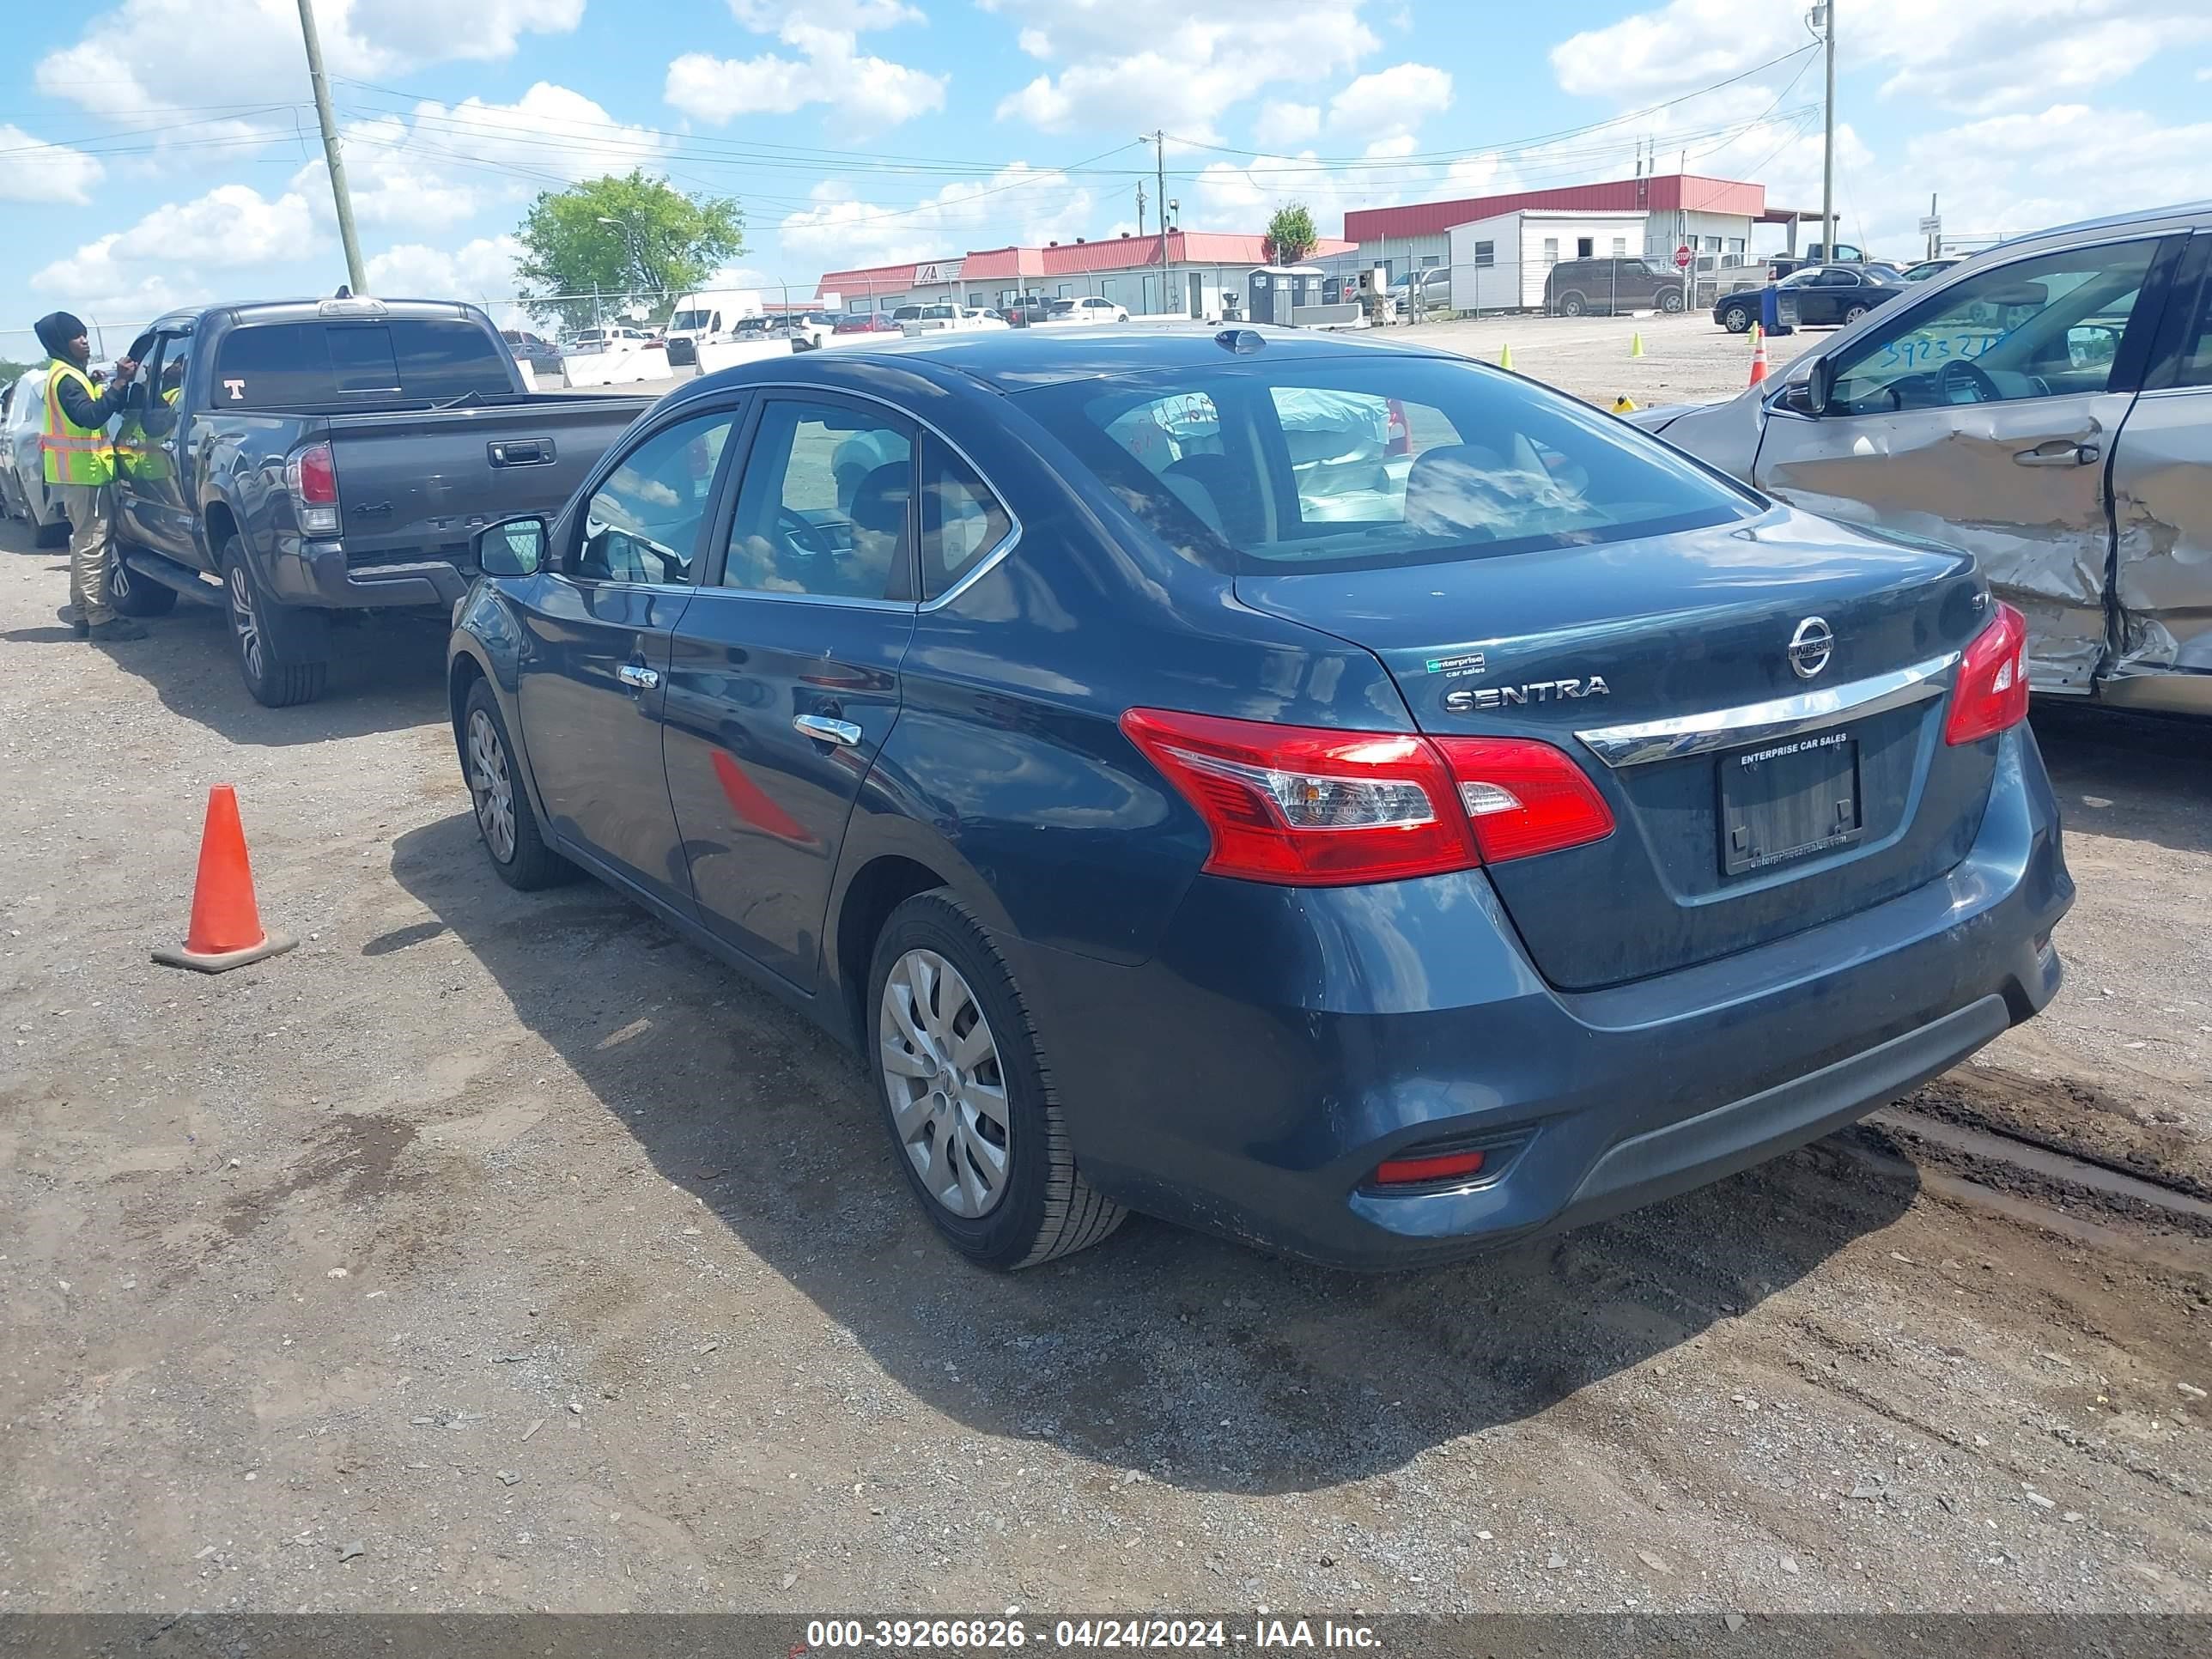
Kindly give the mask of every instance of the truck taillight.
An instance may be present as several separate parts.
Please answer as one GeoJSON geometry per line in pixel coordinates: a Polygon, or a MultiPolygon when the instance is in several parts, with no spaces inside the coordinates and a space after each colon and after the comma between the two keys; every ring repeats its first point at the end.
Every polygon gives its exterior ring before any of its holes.
{"type": "Polygon", "coordinates": [[[303,535],[335,535],[341,526],[334,465],[330,445],[320,442],[297,451],[287,462],[286,478],[298,528],[303,535]]]}
{"type": "Polygon", "coordinates": [[[1994,617],[1965,650],[1946,725],[1946,743],[1957,746],[2010,729],[2027,717],[2030,699],[2027,654],[2027,630],[2024,615],[2010,605],[1998,602],[1994,617]]]}
{"type": "Polygon", "coordinates": [[[1615,822],[1602,797],[1569,756],[1548,744],[1523,739],[1444,738],[1297,726],[1151,709],[1131,709],[1121,718],[1121,730],[1201,816],[1212,839],[1208,872],[1290,885],[1355,884],[1435,874],[1578,845],[1611,834],[1615,822]]]}

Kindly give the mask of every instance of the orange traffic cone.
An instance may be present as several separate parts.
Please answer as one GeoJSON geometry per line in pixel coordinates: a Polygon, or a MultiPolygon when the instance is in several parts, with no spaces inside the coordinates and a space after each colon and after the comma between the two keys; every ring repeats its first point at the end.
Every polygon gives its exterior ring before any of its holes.
{"type": "Polygon", "coordinates": [[[1765,342],[1763,331],[1754,325],[1752,356],[1747,385],[1756,386],[1767,379],[1769,368],[1765,342]]]}
{"type": "Polygon", "coordinates": [[[152,953],[154,962],[214,974],[263,959],[294,948],[295,939],[266,933],[259,920],[248,857],[234,790],[229,784],[211,787],[209,797],[187,938],[181,950],[155,949],[152,953]]]}

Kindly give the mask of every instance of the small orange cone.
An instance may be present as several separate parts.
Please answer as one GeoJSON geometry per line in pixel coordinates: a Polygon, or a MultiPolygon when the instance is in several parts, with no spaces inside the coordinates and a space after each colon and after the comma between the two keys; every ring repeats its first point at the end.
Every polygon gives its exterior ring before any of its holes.
{"type": "Polygon", "coordinates": [[[224,783],[210,787],[187,937],[181,950],[155,949],[152,953],[154,962],[214,974],[270,957],[293,948],[295,939],[265,933],[259,919],[248,856],[234,787],[224,783]]]}
{"type": "Polygon", "coordinates": [[[1767,379],[1769,368],[1765,342],[1763,331],[1755,324],[1753,339],[1753,350],[1747,385],[1756,386],[1767,379]]]}

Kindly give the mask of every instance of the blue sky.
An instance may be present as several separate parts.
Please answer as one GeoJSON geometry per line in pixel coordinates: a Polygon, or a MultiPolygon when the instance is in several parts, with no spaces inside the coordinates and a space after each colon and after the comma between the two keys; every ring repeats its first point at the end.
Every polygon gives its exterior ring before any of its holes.
{"type": "MultiPolygon", "coordinates": [[[[1764,181],[1772,199],[1818,207],[1820,69],[1796,0],[1589,0],[1571,9],[1474,0],[316,0],[374,288],[496,301],[514,292],[512,231],[532,191],[635,164],[744,203],[750,244],[738,279],[811,286],[823,268],[1131,228],[1152,158],[1136,134],[1166,129],[1170,188],[1189,228],[1256,230],[1280,201],[1304,200],[1329,234],[1351,207],[1626,175],[1639,140],[1654,141],[1662,166],[1764,181]]],[[[0,90],[0,355],[27,356],[28,321],[59,306],[118,327],[180,302],[325,290],[343,278],[292,0],[95,0],[85,8],[18,8],[0,90]]],[[[1954,232],[2010,234],[2099,211],[2212,194],[2212,11],[2198,0],[1840,0],[1839,212],[1878,251],[1911,252],[1930,190],[1954,232]]]]}

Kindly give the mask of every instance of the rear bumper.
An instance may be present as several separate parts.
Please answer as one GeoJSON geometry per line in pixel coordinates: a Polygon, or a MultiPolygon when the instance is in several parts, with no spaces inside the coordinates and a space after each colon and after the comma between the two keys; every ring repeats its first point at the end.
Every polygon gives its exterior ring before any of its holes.
{"type": "Polygon", "coordinates": [[[1460,1255],[1535,1232],[1588,1222],[1721,1178],[1844,1126],[1946,1069],[2049,1002],[2063,976],[2049,934],[2072,900],[2051,790],[2026,726],[2002,738],[1989,808],[1970,856],[1940,880],[1844,919],[1713,962],[1596,993],[1562,994],[1537,975],[1480,872],[1361,888],[1295,890],[1201,877],[1149,962],[1132,968],[1008,939],[1051,1062],[1079,1162],[1093,1184],[1135,1209],[1333,1266],[1379,1269],[1460,1255]],[[1439,1141],[1493,1148],[1480,1178],[1446,1188],[1383,1194],[1367,1184],[1382,1158],[1439,1141]]]}
{"type": "Polygon", "coordinates": [[[440,608],[449,615],[455,602],[466,592],[471,579],[451,562],[437,560],[350,566],[342,542],[289,540],[269,562],[266,584],[272,597],[283,604],[326,609],[404,607],[440,608]]]}

